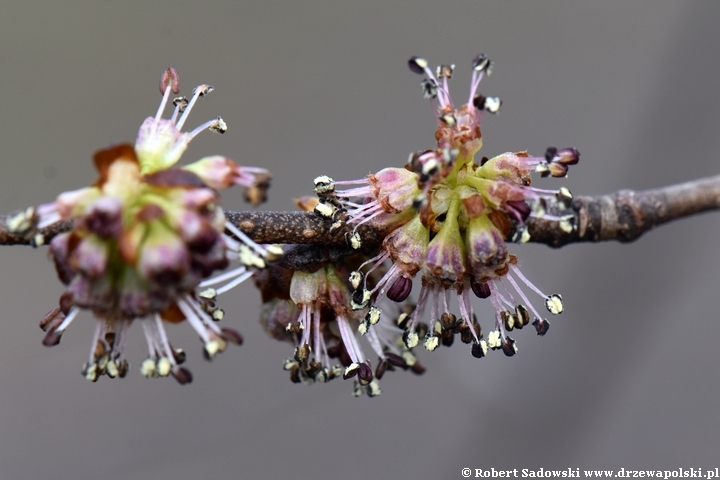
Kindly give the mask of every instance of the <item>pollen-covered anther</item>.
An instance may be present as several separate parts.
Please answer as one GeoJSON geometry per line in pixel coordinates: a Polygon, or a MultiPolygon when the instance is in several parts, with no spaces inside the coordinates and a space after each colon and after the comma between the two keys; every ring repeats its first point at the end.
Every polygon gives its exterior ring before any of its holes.
{"type": "Polygon", "coordinates": [[[452,127],[456,126],[457,122],[457,121],[454,115],[450,114],[445,114],[440,116],[440,120],[444,125],[448,127],[452,127]]]}
{"type": "Polygon", "coordinates": [[[211,132],[212,131],[216,133],[222,134],[226,133],[227,129],[227,125],[221,117],[217,117],[213,122],[208,128],[211,132]]]}
{"type": "Polygon", "coordinates": [[[382,313],[380,309],[374,306],[372,306],[369,310],[365,317],[365,320],[371,325],[375,325],[380,321],[382,313]]]}
{"type": "Polygon", "coordinates": [[[289,371],[298,366],[298,362],[293,358],[292,357],[290,358],[286,358],[283,362],[283,366],[282,368],[287,371],[289,371]]]}
{"type": "Polygon", "coordinates": [[[446,78],[450,79],[452,76],[453,72],[455,68],[454,64],[449,65],[445,64],[441,65],[436,68],[436,74],[437,78],[441,79],[442,78],[446,78]]]}
{"type": "Polygon", "coordinates": [[[225,340],[218,336],[213,336],[215,337],[204,343],[203,350],[203,355],[205,359],[209,361],[213,359],[217,354],[225,350],[227,344],[225,340]]]}
{"type": "Polygon", "coordinates": [[[187,107],[189,103],[188,99],[184,96],[180,96],[173,99],[172,103],[174,107],[176,107],[178,111],[178,113],[183,113],[187,107]]]}
{"type": "Polygon", "coordinates": [[[337,209],[333,204],[326,202],[321,201],[314,207],[314,212],[321,217],[329,219],[333,217],[337,210],[337,209]]]}
{"type": "Polygon", "coordinates": [[[321,175],[314,179],[314,190],[316,194],[321,195],[325,195],[334,192],[335,187],[334,180],[330,177],[325,175],[321,175]]]}
{"type": "Polygon", "coordinates": [[[545,198],[541,197],[530,203],[532,215],[539,218],[543,217],[547,212],[547,204],[545,198]]]}
{"type": "Polygon", "coordinates": [[[396,320],[396,323],[398,327],[404,330],[408,327],[411,317],[408,313],[404,312],[400,314],[396,320]]]}
{"type": "Polygon", "coordinates": [[[352,232],[348,237],[349,243],[351,247],[355,250],[361,249],[362,245],[362,240],[358,232],[352,232]]]}
{"type": "Polygon", "coordinates": [[[366,393],[370,398],[378,396],[383,392],[380,388],[379,383],[375,378],[367,385],[366,389],[366,393]]]}
{"type": "Polygon", "coordinates": [[[349,278],[349,281],[351,286],[353,290],[357,290],[361,285],[363,281],[364,277],[364,274],[360,271],[351,271],[349,278]]]}
{"type": "Polygon", "coordinates": [[[368,305],[371,297],[371,292],[368,290],[363,288],[362,290],[357,290],[353,293],[351,301],[351,309],[354,311],[366,309],[368,305]]]}
{"type": "Polygon", "coordinates": [[[353,377],[357,375],[360,367],[359,363],[354,362],[345,368],[345,369],[343,373],[343,379],[348,379],[353,377]]]}
{"type": "Polygon", "coordinates": [[[95,383],[99,379],[100,373],[98,367],[96,363],[89,364],[85,363],[81,372],[81,373],[85,379],[95,383]]]}
{"type": "Polygon", "coordinates": [[[419,342],[419,337],[418,333],[414,331],[406,330],[402,335],[403,341],[408,349],[411,349],[417,346],[419,342]]]}
{"type": "Polygon", "coordinates": [[[502,344],[502,349],[506,356],[510,357],[515,355],[518,351],[517,345],[514,339],[508,336],[507,336],[502,344]]]}
{"type": "Polygon", "coordinates": [[[238,260],[240,264],[247,266],[255,267],[259,269],[262,269],[266,267],[266,263],[263,258],[254,251],[248,246],[243,244],[238,247],[238,260]]]}
{"type": "Polygon", "coordinates": [[[34,207],[29,207],[24,211],[13,215],[7,218],[6,223],[9,232],[15,234],[23,236],[25,238],[29,238],[33,236],[39,220],[39,217],[34,207]]]}
{"type": "Polygon", "coordinates": [[[501,334],[499,330],[492,330],[488,335],[487,340],[487,344],[490,349],[495,350],[501,348],[503,342],[501,334]]]}
{"type": "Polygon", "coordinates": [[[158,376],[162,377],[166,377],[170,374],[172,367],[171,363],[167,357],[161,357],[157,362],[156,369],[158,376]]]}
{"type": "Polygon", "coordinates": [[[171,351],[176,364],[179,365],[184,363],[186,359],[186,354],[182,348],[176,348],[171,351]]]}
{"type": "Polygon", "coordinates": [[[206,288],[208,289],[203,290],[198,293],[198,296],[202,299],[206,300],[215,301],[217,298],[217,293],[216,289],[212,288],[206,288]]]}
{"type": "Polygon", "coordinates": [[[296,361],[302,363],[307,361],[310,352],[310,348],[308,344],[304,344],[295,348],[294,357],[296,361]]]}
{"type": "Polygon", "coordinates": [[[489,58],[483,53],[479,53],[473,60],[472,65],[474,70],[479,73],[483,71],[485,73],[490,76],[493,63],[490,58],[489,58]]]}
{"type": "Polygon", "coordinates": [[[547,309],[550,313],[554,315],[561,314],[563,311],[563,305],[562,298],[560,294],[552,294],[545,299],[545,305],[547,309]]]}
{"type": "Polygon", "coordinates": [[[433,99],[437,97],[438,93],[438,87],[435,81],[430,79],[425,78],[421,83],[421,87],[423,94],[424,99],[433,99]]]}
{"type": "Polygon", "coordinates": [[[560,187],[557,192],[556,195],[557,200],[562,203],[565,208],[569,208],[572,203],[573,196],[569,189],[565,187],[560,187]]]}
{"type": "Polygon", "coordinates": [[[518,225],[513,232],[510,241],[514,243],[520,243],[518,244],[527,243],[531,237],[528,229],[526,225],[518,225]]]}
{"type": "Polygon", "coordinates": [[[203,97],[215,90],[214,89],[214,87],[210,85],[206,84],[201,84],[193,89],[192,93],[193,95],[198,94],[199,97],[203,97]]]}
{"type": "Polygon", "coordinates": [[[558,225],[562,231],[569,234],[576,230],[576,226],[574,214],[561,217],[558,221],[558,225]]]}
{"type": "Polygon", "coordinates": [[[544,178],[550,175],[549,168],[547,163],[539,163],[535,168],[535,172],[538,173],[544,178]]]}
{"type": "Polygon", "coordinates": [[[425,336],[424,345],[425,349],[429,351],[433,351],[437,349],[440,343],[440,339],[437,335],[429,333],[425,336]]]}
{"type": "Polygon", "coordinates": [[[157,376],[156,365],[156,361],[152,358],[147,358],[141,363],[140,370],[141,374],[147,378],[152,378],[157,376]]]}
{"type": "Polygon", "coordinates": [[[498,97],[487,97],[483,95],[478,95],[473,98],[473,106],[479,110],[487,111],[488,113],[495,114],[499,112],[502,105],[502,100],[498,97]]]}

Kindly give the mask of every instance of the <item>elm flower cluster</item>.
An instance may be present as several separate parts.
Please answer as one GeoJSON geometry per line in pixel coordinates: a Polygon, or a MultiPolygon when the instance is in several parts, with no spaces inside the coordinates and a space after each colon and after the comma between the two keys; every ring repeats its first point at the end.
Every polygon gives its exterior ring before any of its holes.
{"type": "Polygon", "coordinates": [[[121,144],[97,152],[93,160],[99,176],[93,186],[63,193],[53,202],[30,209],[10,219],[9,227],[40,244],[44,241],[38,230],[60,221],[72,221],[72,229],[51,239],[48,249],[60,279],[67,287],[57,306],[39,324],[46,334],[42,343],[47,346],[57,345],[66,329],[82,310],[91,310],[95,318],[95,329],[88,360],[83,369],[85,378],[95,382],[100,376],[125,377],[129,364],[122,354],[127,330],[136,321],[142,324],[150,355],[141,365],[141,373],[148,378],[172,375],[181,385],[193,380],[190,371],[180,365],[185,361],[185,352],[170,345],[164,324],[188,321],[203,342],[205,358],[211,359],[230,343],[242,344],[242,337],[234,329],[216,325],[224,314],[215,304],[215,297],[251,275],[253,269],[265,267],[265,262],[281,253],[277,247],[258,246],[225,220],[218,191],[237,184],[246,188],[246,197],[255,204],[263,200],[271,177],[265,169],[239,166],[224,156],[209,156],[183,167],[176,164],[192,139],[205,129],[224,134],[227,127],[221,117],[207,121],[188,133],[182,129],[196,101],[214,90],[210,85],[198,85],[190,99],[179,97],[172,100],[174,108],[169,119],[162,118],[171,95],[179,93],[178,73],[171,68],[162,73],[160,84],[162,100],[155,116],[147,118],[141,125],[135,145],[121,144]],[[223,288],[196,293],[196,287],[216,270],[225,269],[233,261],[241,265],[209,283],[228,282],[223,288]]]}
{"type": "MultiPolygon", "coordinates": [[[[376,306],[364,309],[353,309],[353,293],[365,279],[351,274],[362,259],[361,255],[354,254],[337,258],[333,261],[314,263],[306,269],[292,270],[278,263],[255,273],[255,282],[261,292],[263,305],[260,321],[267,333],[276,340],[288,342],[295,346],[293,355],[284,361],[283,368],[289,372],[292,383],[326,383],[336,378],[353,379],[355,396],[366,394],[372,398],[382,393],[378,382],[388,370],[402,369],[421,374],[425,369],[402,340],[403,331],[393,320],[400,314],[407,318],[413,307],[408,303],[401,304],[387,301],[381,305],[384,313],[376,306]],[[372,354],[378,358],[376,363],[370,358],[372,354]]],[[[301,252],[303,245],[286,246],[286,255],[293,256],[301,252]]],[[[381,266],[366,280],[371,284],[380,279],[381,266]]],[[[312,209],[317,201],[304,205],[300,207],[312,209]]]]}
{"type": "Polygon", "coordinates": [[[335,181],[325,175],[315,179],[315,190],[320,200],[315,212],[351,227],[349,242],[354,249],[362,246],[357,226],[368,225],[386,233],[379,254],[365,261],[352,275],[363,280],[357,283],[351,302],[352,310],[365,311],[382,301],[404,302],[410,294],[416,277],[421,279],[416,307],[409,316],[401,316],[397,324],[403,328],[404,345],[410,349],[421,343],[431,352],[441,345],[451,345],[455,334],[459,333],[462,341],[472,345],[471,352],[474,357],[484,357],[490,349],[500,349],[510,357],[517,352],[516,341],[507,334],[532,322],[538,335],[545,335],[550,324],[530,302],[523,289],[529,289],[541,297],[549,313],[560,314],[564,310],[560,294],[545,294],[521,273],[516,256],[509,253],[506,241],[523,242],[530,238],[526,226],[528,218],[541,216],[559,222],[563,229],[575,229],[570,217],[550,217],[546,208],[557,201],[568,207],[573,197],[567,189],[545,190],[531,187],[531,175],[534,171],[542,176],[565,177],[569,166],[578,163],[579,153],[575,148],[549,149],[543,157],[534,157],[525,152],[505,153],[492,158],[475,158],[482,145],[480,125],[484,113],[498,113],[501,103],[500,98],[480,95],[477,90],[481,80],[491,72],[492,62],[482,53],[473,60],[470,92],[466,103],[456,106],[449,94],[448,82],[454,71],[454,65],[440,65],[433,74],[426,60],[415,56],[409,60],[409,70],[424,77],[421,83],[422,91],[437,113],[436,148],[412,153],[405,168],[386,168],[361,180],[335,181]],[[495,313],[493,329],[484,335],[473,311],[471,294],[490,301],[495,313]],[[370,284],[365,280],[377,269],[386,269],[380,279],[370,284]],[[452,296],[457,298],[460,316],[451,313],[452,296]],[[427,309],[430,317],[428,326],[419,320],[427,309]]]}

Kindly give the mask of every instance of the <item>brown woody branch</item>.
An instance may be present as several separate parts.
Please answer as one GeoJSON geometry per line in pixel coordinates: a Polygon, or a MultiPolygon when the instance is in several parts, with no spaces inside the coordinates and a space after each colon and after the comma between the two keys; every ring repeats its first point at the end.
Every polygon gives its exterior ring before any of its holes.
{"type": "MultiPolygon", "coordinates": [[[[622,190],[608,195],[575,197],[567,209],[561,203],[553,204],[544,218],[530,218],[527,224],[531,242],[557,247],[580,242],[596,242],[614,240],[625,242],[633,241],[649,230],[670,221],[706,211],[720,209],[720,175],[646,191],[622,190]],[[550,216],[565,217],[575,228],[570,231],[566,226],[564,230],[560,223],[549,218],[550,216]]],[[[226,211],[228,219],[256,242],[261,243],[305,244],[329,248],[344,250],[347,245],[345,228],[331,230],[332,222],[311,212],[226,211]]],[[[362,225],[358,230],[361,236],[364,250],[370,251],[379,247],[384,233],[362,225]]],[[[8,231],[4,217],[0,216],[0,245],[31,244],[29,240],[8,231]]],[[[70,222],[61,222],[40,231],[46,241],[70,228],[70,222]]],[[[335,255],[327,249],[327,255],[335,255]]]]}

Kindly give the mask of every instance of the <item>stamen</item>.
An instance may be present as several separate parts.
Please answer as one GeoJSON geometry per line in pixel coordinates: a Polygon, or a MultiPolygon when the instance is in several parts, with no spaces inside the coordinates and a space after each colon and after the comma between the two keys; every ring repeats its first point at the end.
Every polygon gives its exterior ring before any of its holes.
{"type": "Polygon", "coordinates": [[[60,325],[57,327],[56,332],[59,333],[63,332],[72,322],[79,313],[80,309],[76,307],[73,307],[60,325]]]}
{"type": "Polygon", "coordinates": [[[241,275],[247,271],[246,265],[245,267],[244,265],[224,273],[215,277],[210,278],[198,284],[198,288],[204,288],[209,286],[218,284],[235,277],[241,275]]]}
{"type": "Polygon", "coordinates": [[[191,306],[183,299],[179,299],[177,302],[178,307],[179,307],[186,319],[191,325],[202,339],[204,343],[208,343],[210,340],[210,336],[202,321],[198,317],[191,306]]]}
{"type": "Polygon", "coordinates": [[[175,360],[173,355],[173,351],[169,343],[165,329],[161,319],[160,315],[156,314],[155,313],[154,318],[156,326],[156,329],[159,334],[161,345],[163,349],[164,357],[168,358],[173,367],[176,366],[175,360]]]}
{"type": "MultiPolygon", "coordinates": [[[[528,299],[513,278],[509,274],[506,277],[516,290],[523,301],[525,305],[527,305],[532,311],[535,316],[541,318],[541,317],[533,305],[528,299]]],[[[519,271],[519,269],[514,269],[513,272],[517,274],[519,271]]]]}
{"type": "Polygon", "coordinates": [[[170,85],[165,88],[162,99],[155,116],[156,121],[160,120],[164,111],[170,96],[172,89],[170,85]]]}
{"type": "Polygon", "coordinates": [[[267,251],[262,247],[256,243],[240,230],[233,224],[227,221],[225,223],[225,228],[231,232],[246,245],[256,252],[259,256],[266,257],[267,251]]]}
{"type": "Polygon", "coordinates": [[[88,365],[94,364],[95,360],[95,352],[97,344],[101,337],[104,324],[104,320],[96,319],[96,326],[93,337],[89,358],[88,365]]]}
{"type": "Polygon", "coordinates": [[[221,117],[217,117],[216,119],[210,120],[204,123],[197,127],[188,134],[187,142],[191,141],[193,138],[203,131],[207,129],[216,133],[223,134],[227,131],[227,125],[221,117]]]}
{"type": "Polygon", "coordinates": [[[169,98],[171,92],[175,94],[179,93],[179,76],[177,72],[174,68],[170,67],[161,75],[160,84],[160,91],[163,96],[161,103],[154,119],[158,121],[161,117],[169,98]]]}
{"type": "Polygon", "coordinates": [[[208,93],[214,89],[207,85],[201,85],[196,87],[189,103],[176,125],[177,130],[181,130],[188,116],[194,105],[199,97],[204,96],[208,93]]]}
{"type": "Polygon", "coordinates": [[[175,123],[177,118],[178,114],[184,112],[188,105],[188,101],[186,97],[183,96],[173,99],[173,104],[174,108],[173,113],[170,119],[171,122],[175,123]]]}
{"type": "Polygon", "coordinates": [[[223,286],[217,289],[217,296],[228,291],[240,284],[253,275],[253,271],[248,271],[241,275],[240,275],[234,280],[223,286]]]}

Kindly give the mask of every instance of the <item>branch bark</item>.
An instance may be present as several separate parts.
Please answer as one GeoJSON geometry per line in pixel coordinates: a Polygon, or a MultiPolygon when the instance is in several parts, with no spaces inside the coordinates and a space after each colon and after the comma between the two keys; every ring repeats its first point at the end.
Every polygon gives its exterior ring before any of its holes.
{"type": "MultiPolygon", "coordinates": [[[[548,210],[548,215],[540,218],[531,217],[528,221],[529,241],[559,248],[570,243],[610,241],[630,242],[656,227],[673,220],[707,211],[720,209],[720,175],[669,186],[643,191],[624,190],[600,196],[576,196],[566,209],[560,202],[548,210]],[[565,217],[574,228],[570,229],[549,217],[565,217]]],[[[257,243],[303,244],[343,250],[347,246],[346,229],[330,230],[333,222],[310,212],[225,211],[227,218],[257,243]]],[[[375,249],[382,243],[383,233],[366,226],[362,226],[357,230],[362,239],[362,249],[368,251],[375,249]]],[[[0,216],[0,245],[30,245],[31,241],[8,231],[5,217],[0,216]]],[[[60,222],[39,231],[46,241],[70,228],[71,222],[60,222]]]]}

